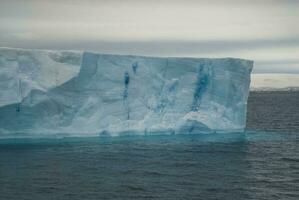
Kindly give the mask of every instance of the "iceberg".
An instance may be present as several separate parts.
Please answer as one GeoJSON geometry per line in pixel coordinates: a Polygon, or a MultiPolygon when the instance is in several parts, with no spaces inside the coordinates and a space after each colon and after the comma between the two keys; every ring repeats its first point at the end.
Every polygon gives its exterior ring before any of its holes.
{"type": "Polygon", "coordinates": [[[246,112],[250,81],[253,62],[249,60],[230,58],[219,58],[215,59],[199,58],[153,57],[99,54],[91,52],[30,50],[7,48],[0,48],[0,137],[28,137],[103,136],[108,135],[115,136],[127,134],[178,134],[244,131],[246,120],[246,112]]]}

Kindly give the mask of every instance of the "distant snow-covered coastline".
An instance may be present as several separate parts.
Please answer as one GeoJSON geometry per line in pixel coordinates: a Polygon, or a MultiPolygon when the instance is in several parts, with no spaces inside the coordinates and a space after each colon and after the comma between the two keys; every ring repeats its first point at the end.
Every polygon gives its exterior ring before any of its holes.
{"type": "Polygon", "coordinates": [[[278,88],[265,87],[263,88],[250,88],[250,91],[259,92],[265,92],[270,91],[268,92],[274,91],[272,92],[279,91],[289,91],[291,92],[295,91],[299,91],[299,87],[294,87],[278,88]]]}
{"type": "Polygon", "coordinates": [[[251,77],[251,83],[250,90],[253,91],[299,91],[299,74],[277,74],[267,73],[265,74],[252,74],[251,77]]]}

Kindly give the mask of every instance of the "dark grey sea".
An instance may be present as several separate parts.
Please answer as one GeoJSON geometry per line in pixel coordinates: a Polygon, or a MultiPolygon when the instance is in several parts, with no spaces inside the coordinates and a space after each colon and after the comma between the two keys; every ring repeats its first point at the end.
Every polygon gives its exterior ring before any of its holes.
{"type": "Polygon", "coordinates": [[[140,199],[201,199],[205,200],[214,199],[240,200],[245,199],[266,199],[273,200],[277,199],[294,200],[299,200],[299,92],[252,92],[249,98],[248,109],[247,132],[237,133],[155,136],[134,136],[95,138],[39,139],[0,140],[0,200],[51,200],[140,199]]]}

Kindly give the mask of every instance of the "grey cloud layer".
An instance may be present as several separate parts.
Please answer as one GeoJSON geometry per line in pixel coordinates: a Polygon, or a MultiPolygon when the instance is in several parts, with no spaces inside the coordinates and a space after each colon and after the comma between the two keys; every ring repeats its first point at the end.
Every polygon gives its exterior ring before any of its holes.
{"type": "Polygon", "coordinates": [[[169,56],[231,57],[242,57],[256,60],[256,67],[255,72],[294,72],[299,73],[299,28],[298,24],[299,18],[299,1],[295,0],[225,0],[221,1],[213,0],[208,1],[198,0],[183,1],[177,0],[156,0],[152,1],[142,0],[115,0],[107,1],[89,0],[85,1],[73,0],[0,0],[0,46],[6,46],[28,48],[57,49],[74,49],[98,51],[106,53],[133,54],[139,54],[169,56]]]}

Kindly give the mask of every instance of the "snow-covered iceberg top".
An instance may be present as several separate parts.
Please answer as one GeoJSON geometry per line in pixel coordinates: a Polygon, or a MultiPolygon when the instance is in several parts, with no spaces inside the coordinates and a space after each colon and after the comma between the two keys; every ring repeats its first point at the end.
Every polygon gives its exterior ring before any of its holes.
{"type": "Polygon", "coordinates": [[[81,136],[134,134],[168,133],[172,134],[181,133],[244,131],[246,120],[246,108],[253,62],[248,60],[229,58],[212,59],[202,58],[165,58],[134,56],[112,55],[85,52],[63,51],[44,51],[0,48],[0,137],[53,136],[81,136]]]}

